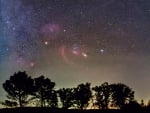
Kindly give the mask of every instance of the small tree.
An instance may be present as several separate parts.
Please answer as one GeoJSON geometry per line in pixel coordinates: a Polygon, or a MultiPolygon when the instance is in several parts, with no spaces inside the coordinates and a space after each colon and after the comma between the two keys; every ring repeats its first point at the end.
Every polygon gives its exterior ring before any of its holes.
{"type": "Polygon", "coordinates": [[[15,107],[17,106],[17,102],[13,101],[15,102],[8,100],[3,101],[5,102],[1,102],[1,104],[7,107],[12,107],[10,108],[15,107]]]}
{"type": "Polygon", "coordinates": [[[116,84],[111,84],[112,99],[112,104],[121,109],[124,105],[129,103],[134,100],[134,91],[131,91],[133,90],[124,84],[120,83],[116,84]]]}
{"type": "Polygon", "coordinates": [[[46,100],[47,104],[47,106],[53,108],[57,108],[58,107],[58,103],[57,92],[54,90],[50,91],[52,92],[48,92],[50,93],[46,95],[48,95],[46,100]]]}
{"type": "Polygon", "coordinates": [[[99,109],[108,109],[108,107],[110,100],[111,92],[109,84],[106,82],[102,84],[100,85],[102,86],[96,86],[92,88],[95,92],[96,100],[96,101],[95,105],[98,105],[99,109]]]}
{"type": "Polygon", "coordinates": [[[62,105],[62,108],[67,109],[73,106],[74,102],[74,92],[73,88],[64,88],[60,89],[57,91],[62,105]]]}
{"type": "Polygon", "coordinates": [[[74,93],[76,94],[74,94],[76,102],[75,103],[79,109],[83,109],[87,107],[89,104],[90,103],[88,103],[92,96],[92,94],[90,86],[92,84],[88,83],[85,83],[87,84],[80,84],[76,87],[78,88],[74,88],[74,93]]]}
{"type": "Polygon", "coordinates": [[[149,110],[150,108],[150,100],[148,100],[147,107],[149,110]]]}
{"type": "Polygon", "coordinates": [[[144,108],[140,105],[142,104],[139,104],[136,100],[132,100],[134,101],[131,101],[123,106],[122,109],[125,110],[133,110],[138,111],[143,109],[144,108]]]}
{"type": "Polygon", "coordinates": [[[57,103],[57,95],[54,89],[55,85],[56,84],[49,79],[48,78],[44,78],[44,76],[40,76],[40,77],[34,79],[34,93],[35,99],[38,99],[40,103],[40,106],[43,107],[47,106],[52,107],[56,107],[57,103]]]}
{"type": "Polygon", "coordinates": [[[141,106],[144,107],[145,107],[144,100],[142,98],[141,102],[141,106]]]}
{"type": "Polygon", "coordinates": [[[6,100],[3,104],[7,106],[14,107],[15,105],[15,107],[19,106],[22,107],[26,105],[28,102],[29,104],[29,95],[32,94],[33,88],[33,79],[26,74],[26,72],[20,72],[16,73],[12,76],[10,76],[10,79],[5,81],[5,83],[3,83],[3,87],[4,89],[7,93],[7,98],[10,100],[6,100]]]}

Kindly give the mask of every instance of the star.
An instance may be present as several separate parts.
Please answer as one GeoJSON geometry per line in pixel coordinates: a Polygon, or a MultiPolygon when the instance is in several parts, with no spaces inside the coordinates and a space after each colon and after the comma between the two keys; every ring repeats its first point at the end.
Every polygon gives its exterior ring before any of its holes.
{"type": "Polygon", "coordinates": [[[64,29],[63,32],[66,32],[68,30],[64,29]]]}
{"type": "Polygon", "coordinates": [[[82,56],[85,58],[89,57],[88,56],[85,52],[82,52],[82,56]]]}
{"type": "Polygon", "coordinates": [[[34,62],[30,62],[30,67],[34,67],[35,65],[35,63],[34,62]]]}
{"type": "Polygon", "coordinates": [[[44,44],[47,45],[50,43],[47,41],[45,41],[44,44]]]}
{"type": "Polygon", "coordinates": [[[104,49],[100,49],[100,53],[104,53],[104,49]]]}

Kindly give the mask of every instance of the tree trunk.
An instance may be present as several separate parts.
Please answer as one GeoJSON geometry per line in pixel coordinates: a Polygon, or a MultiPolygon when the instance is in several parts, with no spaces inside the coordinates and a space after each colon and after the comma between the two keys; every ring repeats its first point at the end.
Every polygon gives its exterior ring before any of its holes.
{"type": "Polygon", "coordinates": [[[22,107],[21,95],[21,92],[19,90],[19,96],[18,94],[19,98],[19,107],[22,107]]]}
{"type": "Polygon", "coordinates": [[[44,104],[43,93],[42,88],[41,90],[41,100],[40,98],[41,103],[41,107],[44,107],[43,102],[44,104]]]}

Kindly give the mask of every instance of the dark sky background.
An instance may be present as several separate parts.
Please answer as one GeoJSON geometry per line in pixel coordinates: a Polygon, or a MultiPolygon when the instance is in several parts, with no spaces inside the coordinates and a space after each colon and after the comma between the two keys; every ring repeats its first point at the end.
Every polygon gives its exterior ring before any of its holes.
{"type": "MultiPolygon", "coordinates": [[[[90,82],[93,86],[98,85],[106,81],[110,83],[116,83],[121,82],[128,85],[135,90],[135,95],[138,100],[142,99],[146,100],[150,99],[150,90],[149,86],[150,80],[150,0],[0,0],[0,84],[2,84],[7,79],[16,72],[25,70],[29,76],[36,77],[42,75],[49,77],[52,81],[56,82],[56,88],[69,87],[73,87],[81,83],[90,82]]],[[[1,85],[0,88],[0,99],[4,99],[4,91],[1,85]]]]}

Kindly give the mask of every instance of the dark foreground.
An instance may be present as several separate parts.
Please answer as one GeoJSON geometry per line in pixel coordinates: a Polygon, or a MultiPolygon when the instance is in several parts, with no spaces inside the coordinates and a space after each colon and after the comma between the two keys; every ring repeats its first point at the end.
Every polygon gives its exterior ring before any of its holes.
{"type": "Polygon", "coordinates": [[[0,109],[0,113],[150,113],[150,110],[146,109],[140,110],[131,110],[127,109],[125,110],[75,110],[71,109],[71,110],[58,109],[42,108],[11,108],[11,109],[9,108],[7,109],[0,109]]]}

